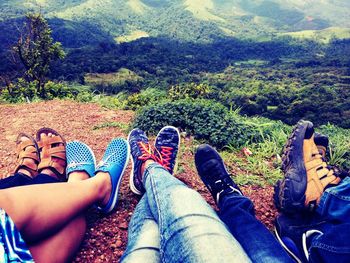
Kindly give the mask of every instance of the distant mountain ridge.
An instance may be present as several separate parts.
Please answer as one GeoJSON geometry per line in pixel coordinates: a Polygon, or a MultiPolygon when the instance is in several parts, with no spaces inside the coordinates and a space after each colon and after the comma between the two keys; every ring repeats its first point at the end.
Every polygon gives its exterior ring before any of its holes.
{"type": "Polygon", "coordinates": [[[232,36],[244,38],[269,36],[280,33],[295,32],[305,30],[321,30],[329,27],[350,28],[350,20],[347,16],[350,12],[350,1],[340,0],[170,0],[54,0],[2,0],[0,4],[0,21],[21,17],[27,12],[41,10],[47,18],[67,21],[60,24],[78,23],[80,27],[95,25],[97,30],[103,31],[116,39],[130,39],[134,40],[136,36],[144,37],[149,36],[163,36],[187,41],[202,42],[207,42],[219,37],[232,36]]]}

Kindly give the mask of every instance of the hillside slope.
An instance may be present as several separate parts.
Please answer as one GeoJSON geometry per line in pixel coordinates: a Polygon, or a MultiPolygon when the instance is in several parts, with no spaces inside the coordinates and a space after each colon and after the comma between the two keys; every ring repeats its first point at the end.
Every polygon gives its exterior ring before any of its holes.
{"type": "Polygon", "coordinates": [[[221,36],[251,37],[269,35],[279,32],[290,32],[304,30],[318,30],[330,27],[350,27],[348,16],[350,9],[350,4],[340,0],[336,1],[326,0],[319,1],[313,0],[304,1],[260,0],[251,0],[247,1],[237,0],[177,0],[173,1],[167,0],[162,1],[152,0],[71,0],[67,1],[59,0],[20,0],[0,2],[0,21],[19,17],[26,12],[42,10],[48,18],[66,20],[77,23],[95,25],[97,29],[107,32],[114,38],[132,34],[136,31],[141,31],[150,36],[165,36],[183,40],[207,42],[221,36]]]}

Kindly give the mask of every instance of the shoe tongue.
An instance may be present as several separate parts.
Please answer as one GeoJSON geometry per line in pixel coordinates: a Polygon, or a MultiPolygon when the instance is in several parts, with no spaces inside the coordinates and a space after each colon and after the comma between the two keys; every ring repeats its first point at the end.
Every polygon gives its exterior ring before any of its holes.
{"type": "Polygon", "coordinates": [[[223,177],[219,176],[223,173],[221,166],[221,164],[216,161],[218,160],[211,160],[204,164],[202,168],[203,172],[204,172],[211,175],[210,178],[213,182],[217,182],[216,181],[221,179],[223,177]]]}
{"type": "Polygon", "coordinates": [[[325,147],[321,145],[317,145],[318,150],[320,154],[321,154],[324,159],[326,155],[326,147],[325,147]]]}

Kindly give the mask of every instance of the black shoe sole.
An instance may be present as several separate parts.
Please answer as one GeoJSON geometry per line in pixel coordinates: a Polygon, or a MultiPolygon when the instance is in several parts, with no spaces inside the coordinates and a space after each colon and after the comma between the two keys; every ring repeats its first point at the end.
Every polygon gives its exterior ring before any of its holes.
{"type": "Polygon", "coordinates": [[[274,201],[277,209],[284,212],[291,213],[302,211],[308,208],[305,205],[305,194],[307,186],[307,175],[304,163],[303,152],[303,143],[304,139],[310,139],[314,132],[313,125],[311,122],[303,121],[299,121],[288,140],[284,148],[284,151],[282,157],[282,170],[284,174],[284,178],[282,181],[278,181],[275,186],[274,201]]]}

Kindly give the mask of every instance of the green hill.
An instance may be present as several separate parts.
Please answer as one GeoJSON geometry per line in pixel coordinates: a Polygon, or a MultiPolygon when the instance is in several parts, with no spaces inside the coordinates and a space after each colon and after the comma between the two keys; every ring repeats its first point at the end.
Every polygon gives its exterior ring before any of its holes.
{"type": "Polygon", "coordinates": [[[330,40],[335,39],[349,39],[350,37],[350,28],[345,28],[332,27],[321,30],[307,30],[294,32],[290,32],[281,34],[282,35],[287,35],[296,38],[305,39],[309,39],[324,43],[329,43],[330,40]]]}
{"type": "Polygon", "coordinates": [[[337,1],[325,0],[321,1],[311,0],[307,1],[257,0],[244,1],[240,0],[161,0],[70,0],[66,1],[60,0],[18,0],[10,1],[0,1],[0,21],[21,17],[25,12],[42,10],[46,17],[50,19],[59,19],[84,25],[85,24],[93,25],[99,30],[109,34],[114,38],[131,35],[135,32],[143,32],[143,36],[148,35],[154,37],[163,36],[187,41],[200,42],[209,42],[219,37],[232,36],[243,38],[251,38],[269,36],[280,33],[308,30],[321,30],[330,27],[350,28],[350,22],[348,15],[350,8],[350,4],[343,1],[337,1]]]}

